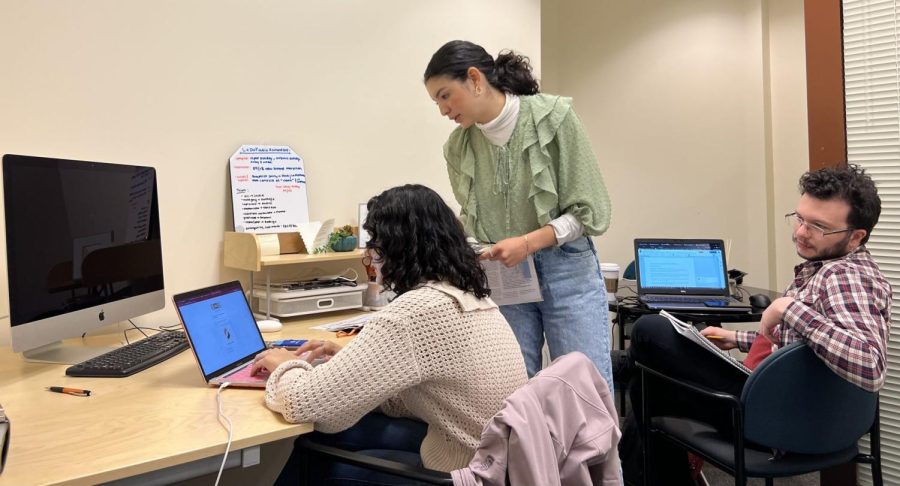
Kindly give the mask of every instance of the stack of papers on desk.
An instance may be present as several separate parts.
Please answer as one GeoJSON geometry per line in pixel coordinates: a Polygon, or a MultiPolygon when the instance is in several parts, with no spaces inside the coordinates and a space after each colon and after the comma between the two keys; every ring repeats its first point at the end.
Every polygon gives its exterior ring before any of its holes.
{"type": "Polygon", "coordinates": [[[355,329],[362,328],[365,324],[374,314],[367,314],[335,322],[312,327],[311,329],[328,331],[332,332],[347,331],[355,329]]]}

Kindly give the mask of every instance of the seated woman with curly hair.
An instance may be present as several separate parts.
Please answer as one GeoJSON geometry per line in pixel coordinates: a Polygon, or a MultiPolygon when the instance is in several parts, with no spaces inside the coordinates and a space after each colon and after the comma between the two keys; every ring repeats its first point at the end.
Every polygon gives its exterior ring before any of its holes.
{"type": "MultiPolygon", "coordinates": [[[[271,370],[266,389],[266,405],[290,422],[314,422],[317,441],[446,472],[466,466],[473,456],[485,424],[500,410],[503,400],[528,380],[518,342],[490,295],[485,275],[454,213],[435,191],[420,185],[405,185],[388,190],[368,201],[368,214],[363,228],[369,232],[368,250],[380,266],[383,285],[398,296],[370,319],[358,336],[343,348],[333,343],[315,341],[295,351],[272,349],[259,354],[253,369],[271,370]],[[315,368],[309,362],[323,358],[328,360],[315,368]]],[[[399,484],[397,478],[340,464],[313,464],[318,479],[365,479],[367,484],[399,484]]],[[[299,453],[294,452],[276,484],[298,484],[299,453]]]]}

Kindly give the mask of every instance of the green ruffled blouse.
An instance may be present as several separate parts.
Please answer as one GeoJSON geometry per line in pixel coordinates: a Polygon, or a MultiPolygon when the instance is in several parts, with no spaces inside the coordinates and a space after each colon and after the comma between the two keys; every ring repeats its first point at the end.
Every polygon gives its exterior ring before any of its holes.
{"type": "Polygon", "coordinates": [[[443,149],[454,194],[462,208],[461,217],[467,233],[483,242],[494,242],[538,229],[563,214],[572,214],[581,222],[587,235],[601,235],[609,227],[611,208],[608,193],[584,128],[571,106],[571,98],[542,94],[520,97],[520,109],[516,126],[509,141],[503,147],[493,146],[476,126],[458,127],[450,136],[443,149]]]}

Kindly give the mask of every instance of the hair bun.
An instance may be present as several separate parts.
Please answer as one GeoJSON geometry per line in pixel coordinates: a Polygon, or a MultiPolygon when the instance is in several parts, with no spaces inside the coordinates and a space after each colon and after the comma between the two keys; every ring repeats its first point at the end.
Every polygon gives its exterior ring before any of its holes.
{"type": "Polygon", "coordinates": [[[540,92],[538,81],[534,79],[529,58],[523,55],[514,52],[510,50],[503,50],[497,57],[494,63],[496,83],[501,90],[519,95],[532,95],[540,92]]]}

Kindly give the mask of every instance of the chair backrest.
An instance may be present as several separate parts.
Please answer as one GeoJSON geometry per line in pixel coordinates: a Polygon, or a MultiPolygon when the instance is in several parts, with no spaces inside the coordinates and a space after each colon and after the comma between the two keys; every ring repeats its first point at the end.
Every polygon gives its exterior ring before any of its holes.
{"type": "Polygon", "coordinates": [[[877,394],[863,390],[837,375],[803,342],[795,342],[775,352],[758,366],[748,379],[742,392],[741,400],[744,406],[745,438],[760,445],[780,450],[799,453],[820,454],[838,451],[852,445],[869,430],[874,420],[877,407],[877,394]]]}
{"type": "Polygon", "coordinates": [[[633,259],[627,266],[623,273],[622,278],[624,279],[635,280],[636,277],[635,263],[633,259]]]}

